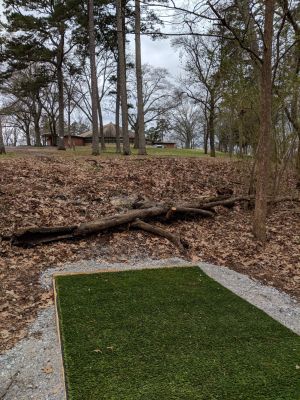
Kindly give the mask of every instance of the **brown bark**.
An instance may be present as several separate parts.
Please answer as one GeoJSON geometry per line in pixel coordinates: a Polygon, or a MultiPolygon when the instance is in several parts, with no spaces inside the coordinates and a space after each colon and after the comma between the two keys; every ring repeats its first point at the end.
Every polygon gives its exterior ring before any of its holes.
{"type": "Polygon", "coordinates": [[[33,99],[33,103],[32,112],[34,125],[35,145],[37,147],[41,147],[42,145],[41,138],[40,125],[40,121],[42,110],[42,105],[40,100],[38,97],[33,99]]]}
{"type": "Polygon", "coordinates": [[[137,115],[138,137],[138,154],[143,155],[147,154],[146,151],[145,128],[144,117],[143,92],[142,68],[141,61],[141,44],[140,31],[141,19],[140,0],[135,0],[135,50],[136,72],[137,96],[137,115]]]}
{"type": "Polygon", "coordinates": [[[34,117],[34,129],[35,141],[35,145],[36,147],[40,147],[42,146],[41,141],[40,125],[39,124],[40,120],[39,116],[35,114],[34,117]]]}
{"type": "Polygon", "coordinates": [[[134,128],[134,135],[135,133],[134,140],[134,149],[138,149],[139,147],[139,134],[138,121],[136,121],[134,128]]]}
{"type": "Polygon", "coordinates": [[[125,18],[124,13],[123,4],[122,0],[116,0],[117,26],[117,34],[118,50],[118,54],[120,74],[120,95],[121,99],[122,119],[123,148],[123,155],[130,155],[131,152],[130,147],[128,128],[128,110],[127,99],[126,76],[126,67],[125,44],[125,27],[124,20],[125,18]]]}
{"type": "Polygon", "coordinates": [[[188,207],[180,206],[175,206],[177,207],[172,207],[171,212],[172,210],[172,214],[175,213],[195,214],[196,214],[207,217],[213,217],[214,215],[214,213],[210,211],[208,211],[201,209],[188,207]]]}
{"type": "Polygon", "coordinates": [[[99,122],[99,129],[101,146],[101,150],[104,151],[106,150],[106,147],[104,135],[103,122],[102,110],[100,97],[99,96],[99,91],[97,87],[97,103],[99,122]]]}
{"type": "Polygon", "coordinates": [[[6,152],[4,142],[3,136],[2,123],[2,117],[0,114],[0,154],[6,154],[6,152]]]}
{"type": "Polygon", "coordinates": [[[215,103],[213,97],[211,98],[211,102],[209,110],[209,114],[208,129],[210,145],[210,156],[212,157],[216,157],[215,144],[215,103]]]}
{"type": "Polygon", "coordinates": [[[28,125],[26,125],[25,128],[26,144],[27,146],[31,146],[30,130],[30,126],[28,125]]]}
{"type": "Polygon", "coordinates": [[[203,140],[204,142],[204,154],[208,154],[208,124],[206,123],[205,125],[204,136],[203,140]]]}
{"type": "Polygon", "coordinates": [[[116,153],[121,153],[120,134],[120,74],[119,61],[117,61],[117,82],[116,101],[116,115],[115,119],[116,131],[116,153]]]}
{"type": "Polygon", "coordinates": [[[91,94],[92,116],[92,155],[100,155],[99,142],[98,119],[98,92],[97,75],[96,66],[95,43],[94,15],[94,0],[88,0],[88,23],[89,45],[89,53],[91,76],[91,94]]]}
{"type": "Polygon", "coordinates": [[[267,0],[265,4],[264,42],[264,48],[261,72],[260,113],[260,128],[259,141],[257,151],[257,172],[256,189],[255,208],[253,226],[253,232],[256,238],[262,242],[266,242],[266,222],[267,214],[268,190],[270,175],[271,159],[270,161],[271,136],[272,90],[272,49],[273,27],[275,0],[267,0]]]}
{"type": "Polygon", "coordinates": [[[60,25],[59,29],[60,37],[60,41],[59,46],[57,50],[57,62],[56,66],[57,72],[58,96],[59,115],[58,120],[58,150],[66,150],[64,142],[64,80],[62,66],[63,66],[64,50],[64,39],[65,31],[63,25],[60,25]]]}
{"type": "Polygon", "coordinates": [[[67,105],[67,121],[68,139],[68,146],[69,148],[73,148],[73,151],[75,151],[75,147],[74,143],[72,139],[71,130],[71,96],[69,92],[68,94],[67,105]]]}

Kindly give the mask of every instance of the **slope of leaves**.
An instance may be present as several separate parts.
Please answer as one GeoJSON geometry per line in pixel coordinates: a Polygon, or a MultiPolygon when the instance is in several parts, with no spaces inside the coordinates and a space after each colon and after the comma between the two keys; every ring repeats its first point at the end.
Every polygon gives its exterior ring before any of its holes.
{"type": "MultiPolygon", "coordinates": [[[[216,190],[224,187],[233,189],[236,195],[247,192],[250,169],[248,162],[231,160],[151,158],[105,159],[95,164],[84,159],[66,160],[56,157],[47,158],[31,156],[0,161],[0,235],[10,235],[14,230],[27,226],[49,226],[81,223],[123,211],[133,200],[146,197],[152,200],[175,202],[179,200],[188,201],[194,198],[216,194],[216,190]]],[[[165,258],[179,254],[178,250],[166,240],[142,232],[123,229],[116,232],[104,234],[74,242],[55,243],[30,249],[16,248],[6,241],[0,241],[0,332],[2,350],[10,347],[20,338],[26,335],[26,327],[34,318],[39,307],[43,307],[52,302],[52,294],[41,289],[39,282],[40,271],[60,263],[90,258],[112,262],[121,261],[125,262],[146,257],[165,258]]],[[[299,210],[295,204],[288,202],[278,204],[271,213],[268,222],[269,239],[265,247],[254,241],[251,232],[251,211],[238,206],[231,210],[220,208],[216,219],[186,219],[174,222],[165,228],[180,233],[190,244],[189,258],[194,261],[199,260],[212,262],[230,267],[300,297],[300,259],[299,210]]],[[[287,176],[282,192],[290,194],[295,184],[293,176],[287,176]]]]}

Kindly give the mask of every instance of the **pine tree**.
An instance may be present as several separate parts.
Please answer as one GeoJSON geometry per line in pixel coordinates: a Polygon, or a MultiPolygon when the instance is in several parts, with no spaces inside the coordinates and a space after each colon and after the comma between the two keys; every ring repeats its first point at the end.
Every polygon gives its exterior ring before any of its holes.
{"type": "Polygon", "coordinates": [[[11,71],[23,69],[33,62],[42,63],[48,63],[54,66],[58,90],[59,115],[58,126],[58,149],[65,150],[64,139],[64,77],[63,68],[66,56],[70,49],[67,45],[67,33],[72,24],[73,16],[78,3],[74,0],[67,0],[63,2],[54,2],[50,0],[25,0],[21,2],[14,0],[4,0],[7,20],[7,30],[14,35],[7,39],[5,46],[5,52],[4,56],[9,65],[11,71]]]}

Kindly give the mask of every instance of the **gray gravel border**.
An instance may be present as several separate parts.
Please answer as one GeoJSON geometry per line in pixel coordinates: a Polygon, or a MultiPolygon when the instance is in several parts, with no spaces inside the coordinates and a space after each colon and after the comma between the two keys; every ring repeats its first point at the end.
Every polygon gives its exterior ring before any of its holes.
{"type": "MultiPolygon", "coordinates": [[[[64,400],[64,385],[61,372],[62,368],[60,348],[57,336],[54,305],[40,311],[36,320],[30,328],[28,337],[22,340],[13,348],[0,357],[1,370],[0,375],[0,400],[27,400],[31,399],[40,400],[64,400]]],[[[231,270],[227,268],[201,262],[198,266],[208,275],[224,286],[264,311],[278,321],[300,335],[300,304],[296,300],[272,287],[266,286],[244,275],[231,270]]],[[[196,265],[178,257],[164,260],[146,260],[142,261],[134,260],[127,263],[101,263],[94,260],[82,261],[70,264],[64,264],[58,267],[49,269],[42,273],[40,280],[43,288],[51,288],[53,274],[63,272],[83,272],[124,270],[171,266],[196,265]]]]}

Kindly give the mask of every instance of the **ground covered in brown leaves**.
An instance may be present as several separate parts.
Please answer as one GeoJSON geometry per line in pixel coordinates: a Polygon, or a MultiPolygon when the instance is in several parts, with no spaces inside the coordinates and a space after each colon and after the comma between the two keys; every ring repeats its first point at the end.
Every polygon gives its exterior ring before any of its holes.
{"type": "MultiPolygon", "coordinates": [[[[138,198],[172,202],[193,200],[198,197],[214,195],[218,188],[232,188],[235,194],[243,194],[247,192],[250,169],[249,162],[236,160],[199,158],[195,159],[153,158],[106,159],[95,163],[81,159],[68,160],[56,157],[42,157],[33,155],[25,158],[0,160],[0,235],[5,236],[22,227],[29,226],[47,226],[82,223],[123,211],[127,203],[138,198]]],[[[275,286],[300,298],[300,260],[299,203],[285,202],[277,204],[268,218],[268,241],[265,247],[253,240],[251,229],[252,211],[237,205],[232,209],[219,208],[215,219],[182,219],[165,227],[173,232],[179,232],[190,245],[188,256],[191,260],[201,260],[227,266],[275,286]]],[[[125,262],[131,259],[164,258],[180,255],[179,250],[166,240],[143,232],[124,229],[73,242],[54,243],[30,249],[24,249],[12,246],[8,241],[0,241],[0,323],[1,351],[9,348],[19,339],[25,336],[27,324],[35,318],[37,310],[52,302],[52,293],[44,292],[39,284],[40,271],[60,263],[89,258],[114,262],[125,262]]],[[[283,192],[291,194],[295,187],[293,176],[286,178],[283,192]]]]}

